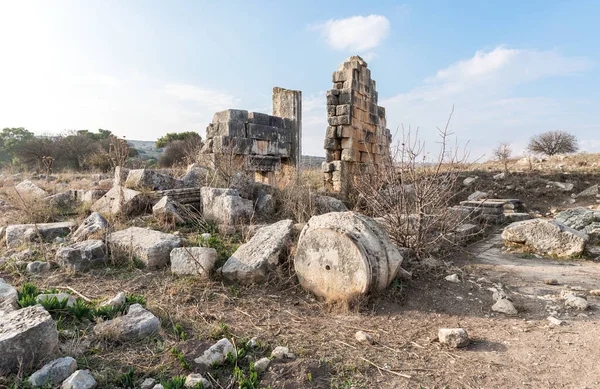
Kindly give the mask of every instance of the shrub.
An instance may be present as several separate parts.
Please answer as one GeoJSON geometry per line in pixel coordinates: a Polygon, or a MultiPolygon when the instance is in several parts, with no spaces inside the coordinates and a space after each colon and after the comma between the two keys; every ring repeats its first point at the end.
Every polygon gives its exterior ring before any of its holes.
{"type": "Polygon", "coordinates": [[[562,154],[575,153],[578,149],[578,142],[576,136],[561,130],[554,131],[549,131],[533,136],[530,140],[528,146],[528,150],[533,153],[540,153],[550,156],[558,154],[562,154]]]}

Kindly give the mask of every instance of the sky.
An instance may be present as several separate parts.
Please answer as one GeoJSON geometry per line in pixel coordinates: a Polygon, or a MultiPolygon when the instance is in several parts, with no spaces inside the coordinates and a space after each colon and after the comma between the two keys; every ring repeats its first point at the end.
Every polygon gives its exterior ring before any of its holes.
{"type": "Polygon", "coordinates": [[[559,129],[576,134],[584,151],[600,152],[600,6],[598,0],[558,1],[307,1],[153,1],[149,0],[107,1],[76,0],[30,1],[0,0],[0,127],[24,127],[38,134],[102,128],[129,139],[154,140],[168,132],[196,131],[203,135],[215,111],[232,108],[271,113],[271,91],[274,86],[303,90],[303,154],[324,156],[323,143],[327,126],[325,92],[332,88],[331,73],[350,55],[361,55],[368,63],[379,93],[379,104],[386,107],[388,126],[395,135],[411,127],[429,147],[435,147],[438,127],[443,127],[454,107],[451,123],[452,141],[469,149],[471,157],[489,159],[493,148],[500,142],[509,142],[516,154],[522,153],[532,134],[559,129]]]}

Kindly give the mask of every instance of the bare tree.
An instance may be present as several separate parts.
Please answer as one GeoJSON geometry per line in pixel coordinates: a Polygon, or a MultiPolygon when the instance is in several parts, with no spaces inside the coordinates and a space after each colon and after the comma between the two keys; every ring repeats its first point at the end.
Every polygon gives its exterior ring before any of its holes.
{"type": "Polygon", "coordinates": [[[500,161],[503,163],[505,172],[508,172],[508,161],[512,153],[512,150],[509,143],[501,142],[493,151],[493,155],[500,161]]]}
{"type": "Polygon", "coordinates": [[[578,149],[578,140],[573,134],[560,130],[558,130],[545,132],[534,136],[530,139],[528,146],[528,150],[533,153],[541,153],[550,156],[560,154],[575,153],[578,149]]]}
{"type": "Polygon", "coordinates": [[[393,165],[381,166],[377,169],[370,169],[360,176],[356,188],[359,195],[359,205],[364,212],[380,219],[385,225],[392,240],[400,246],[412,248],[421,256],[432,252],[446,245],[454,243],[452,236],[456,228],[462,221],[460,216],[449,208],[457,192],[456,187],[459,174],[463,169],[469,155],[465,152],[459,153],[458,147],[451,149],[447,141],[451,134],[448,129],[452,113],[445,127],[438,130],[440,139],[438,152],[432,156],[426,152],[424,143],[418,139],[418,130],[412,133],[410,127],[406,132],[403,128],[403,140],[392,148],[393,165]]]}

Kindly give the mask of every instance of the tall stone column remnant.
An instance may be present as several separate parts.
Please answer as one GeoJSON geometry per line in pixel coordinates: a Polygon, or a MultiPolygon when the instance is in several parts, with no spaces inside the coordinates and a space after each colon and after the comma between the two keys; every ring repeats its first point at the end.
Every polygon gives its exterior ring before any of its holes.
{"type": "Polygon", "coordinates": [[[378,95],[375,81],[371,79],[371,71],[367,68],[367,64],[360,56],[352,56],[342,63],[334,73],[332,79],[334,88],[326,93],[328,124],[324,146],[326,153],[326,162],[323,163],[324,181],[325,188],[332,192],[348,193],[356,182],[358,175],[365,172],[371,172],[391,164],[390,151],[391,133],[386,127],[386,119],[385,108],[378,106],[378,95]]]}

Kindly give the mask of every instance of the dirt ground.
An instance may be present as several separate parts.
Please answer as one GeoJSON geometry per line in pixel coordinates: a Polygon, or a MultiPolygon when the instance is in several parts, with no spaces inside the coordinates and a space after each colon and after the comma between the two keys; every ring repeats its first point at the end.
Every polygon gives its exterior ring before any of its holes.
{"type": "MultiPolygon", "coordinates": [[[[435,269],[413,268],[414,279],[395,284],[383,295],[375,296],[348,310],[318,302],[301,288],[290,274],[280,273],[266,285],[247,287],[173,276],[166,271],[153,272],[139,269],[109,269],[83,274],[68,274],[58,271],[34,282],[47,287],[72,288],[90,299],[102,299],[123,291],[146,296],[148,308],[161,318],[165,331],[159,344],[155,338],[136,344],[107,344],[97,340],[90,334],[64,341],[63,352],[77,355],[78,361],[106,380],[99,379],[100,387],[112,387],[110,375],[134,365],[140,377],[168,373],[173,374],[184,373],[168,351],[175,345],[191,361],[212,341],[226,334],[237,339],[259,337],[265,350],[287,344],[297,360],[273,365],[261,382],[274,388],[417,388],[421,385],[426,388],[594,388],[600,387],[600,370],[596,364],[600,357],[599,297],[587,297],[592,307],[583,314],[564,309],[562,302],[548,299],[566,286],[599,289],[600,263],[527,258],[502,252],[498,234],[493,236],[472,246],[463,254],[446,260],[446,265],[435,269]],[[492,294],[487,288],[498,282],[502,283],[520,311],[519,316],[509,317],[491,312],[492,294]],[[437,330],[443,327],[464,327],[472,340],[471,345],[462,349],[449,349],[436,342],[437,330]],[[169,334],[170,323],[181,323],[188,334],[188,340],[182,342],[169,334]],[[377,341],[372,346],[359,343],[353,338],[357,330],[367,331],[377,341]],[[551,327],[545,319],[554,308],[566,326],[551,327]],[[444,276],[457,272],[463,281],[459,284],[444,281],[444,276]],[[543,280],[550,277],[559,280],[558,286],[546,285],[543,280]]],[[[2,272],[0,276],[19,284],[24,279],[19,274],[2,272]]]]}

